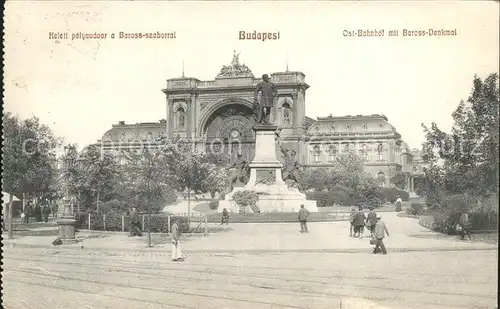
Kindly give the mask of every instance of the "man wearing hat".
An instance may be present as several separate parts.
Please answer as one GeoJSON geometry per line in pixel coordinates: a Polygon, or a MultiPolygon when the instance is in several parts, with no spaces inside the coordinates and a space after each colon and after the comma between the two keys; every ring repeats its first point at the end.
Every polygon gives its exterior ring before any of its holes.
{"type": "Polygon", "coordinates": [[[377,218],[377,222],[375,226],[375,231],[374,235],[376,240],[375,249],[374,247],[373,253],[375,254],[379,252],[379,248],[381,250],[383,254],[387,254],[387,252],[385,246],[383,242],[385,235],[389,236],[389,233],[385,224],[381,219],[381,215],[377,215],[376,218],[377,218]]]}
{"type": "Polygon", "coordinates": [[[180,228],[178,220],[174,219],[172,222],[171,231],[171,238],[173,247],[172,248],[172,261],[176,262],[184,260],[183,259],[180,243],[180,228]]]}

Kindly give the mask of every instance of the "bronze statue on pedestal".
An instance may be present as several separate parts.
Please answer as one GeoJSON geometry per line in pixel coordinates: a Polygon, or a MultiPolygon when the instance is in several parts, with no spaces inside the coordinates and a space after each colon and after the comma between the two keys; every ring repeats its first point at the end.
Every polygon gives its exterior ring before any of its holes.
{"type": "Polygon", "coordinates": [[[277,95],[277,89],[274,83],[270,82],[269,77],[266,73],[262,77],[263,81],[259,83],[256,87],[254,94],[254,116],[257,123],[262,124],[269,124],[269,121],[271,110],[274,105],[274,100],[277,95]],[[258,94],[261,93],[260,103],[258,99],[258,94]]]}

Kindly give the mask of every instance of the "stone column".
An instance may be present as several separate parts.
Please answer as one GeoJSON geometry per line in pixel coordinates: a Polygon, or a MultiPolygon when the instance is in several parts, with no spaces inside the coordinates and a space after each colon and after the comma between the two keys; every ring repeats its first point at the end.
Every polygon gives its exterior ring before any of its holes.
{"type": "Polygon", "coordinates": [[[197,119],[196,114],[197,116],[197,110],[196,97],[195,95],[191,95],[191,116],[192,122],[191,120],[192,126],[191,139],[193,139],[193,140],[197,138],[196,134],[197,132],[197,119]]]}
{"type": "Polygon", "coordinates": [[[169,138],[173,138],[174,134],[174,122],[175,116],[173,108],[173,101],[168,99],[167,100],[167,137],[169,138]]]}
{"type": "MultiPolygon", "coordinates": [[[[297,128],[295,127],[299,126],[298,110],[298,106],[297,102],[298,97],[297,93],[293,93],[291,94],[292,100],[292,110],[293,116],[291,120],[292,122],[292,127],[297,128]]],[[[297,130],[294,131],[298,132],[297,130]]]]}
{"type": "Polygon", "coordinates": [[[302,127],[305,125],[305,93],[304,89],[298,89],[297,96],[296,104],[294,104],[294,106],[296,105],[297,107],[297,120],[296,125],[302,127]]]}
{"type": "Polygon", "coordinates": [[[187,108],[186,115],[186,137],[187,139],[191,139],[193,126],[192,123],[193,119],[192,114],[192,103],[191,98],[186,98],[185,100],[187,108]]]}

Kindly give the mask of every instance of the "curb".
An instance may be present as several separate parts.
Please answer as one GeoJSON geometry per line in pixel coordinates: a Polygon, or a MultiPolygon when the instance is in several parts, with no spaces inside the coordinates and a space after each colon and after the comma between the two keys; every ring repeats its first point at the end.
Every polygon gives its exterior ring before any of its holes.
{"type": "MultiPolygon", "coordinates": [[[[255,249],[215,250],[183,250],[183,252],[188,253],[228,254],[257,254],[290,253],[364,253],[369,252],[373,249],[370,246],[366,248],[327,249],[285,249],[281,250],[277,249],[255,249]]],[[[159,251],[156,247],[149,248],[134,249],[116,248],[82,248],[74,245],[68,246],[56,246],[38,245],[26,244],[4,243],[4,247],[11,248],[56,249],[67,251],[100,252],[139,252],[168,253],[172,250],[168,248],[159,251]]],[[[460,248],[444,247],[438,247],[434,248],[392,248],[388,249],[388,252],[402,253],[411,252],[450,252],[473,251],[498,251],[498,249],[494,247],[481,247],[477,248],[471,247],[460,248]]]]}

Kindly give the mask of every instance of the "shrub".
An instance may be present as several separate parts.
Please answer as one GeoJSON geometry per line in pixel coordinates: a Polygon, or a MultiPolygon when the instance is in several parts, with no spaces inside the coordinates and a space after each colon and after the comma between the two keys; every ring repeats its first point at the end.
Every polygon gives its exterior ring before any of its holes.
{"type": "Polygon", "coordinates": [[[209,203],[209,208],[213,210],[218,209],[219,205],[219,200],[217,199],[212,199],[209,203]]]}
{"type": "Polygon", "coordinates": [[[400,196],[403,201],[409,201],[409,193],[403,190],[397,190],[397,194],[400,196]]]}
{"type": "Polygon", "coordinates": [[[415,215],[423,215],[424,213],[424,205],[420,203],[412,203],[410,208],[408,209],[411,211],[410,214],[415,215]]]}
{"type": "Polygon", "coordinates": [[[399,195],[400,198],[404,201],[408,201],[409,199],[409,193],[403,190],[400,190],[396,188],[382,188],[382,192],[385,198],[385,200],[391,203],[395,203],[399,195]]]}
{"type": "Polygon", "coordinates": [[[337,204],[344,206],[359,206],[360,202],[349,194],[344,191],[330,191],[306,192],[306,198],[309,200],[315,200],[318,207],[324,207],[331,206],[337,204]]]}
{"type": "Polygon", "coordinates": [[[258,200],[258,196],[256,192],[251,190],[243,190],[245,191],[240,191],[236,192],[233,196],[234,201],[240,206],[246,208],[246,207],[250,207],[253,211],[257,213],[260,212],[260,211],[256,205],[256,204],[258,200]]]}

